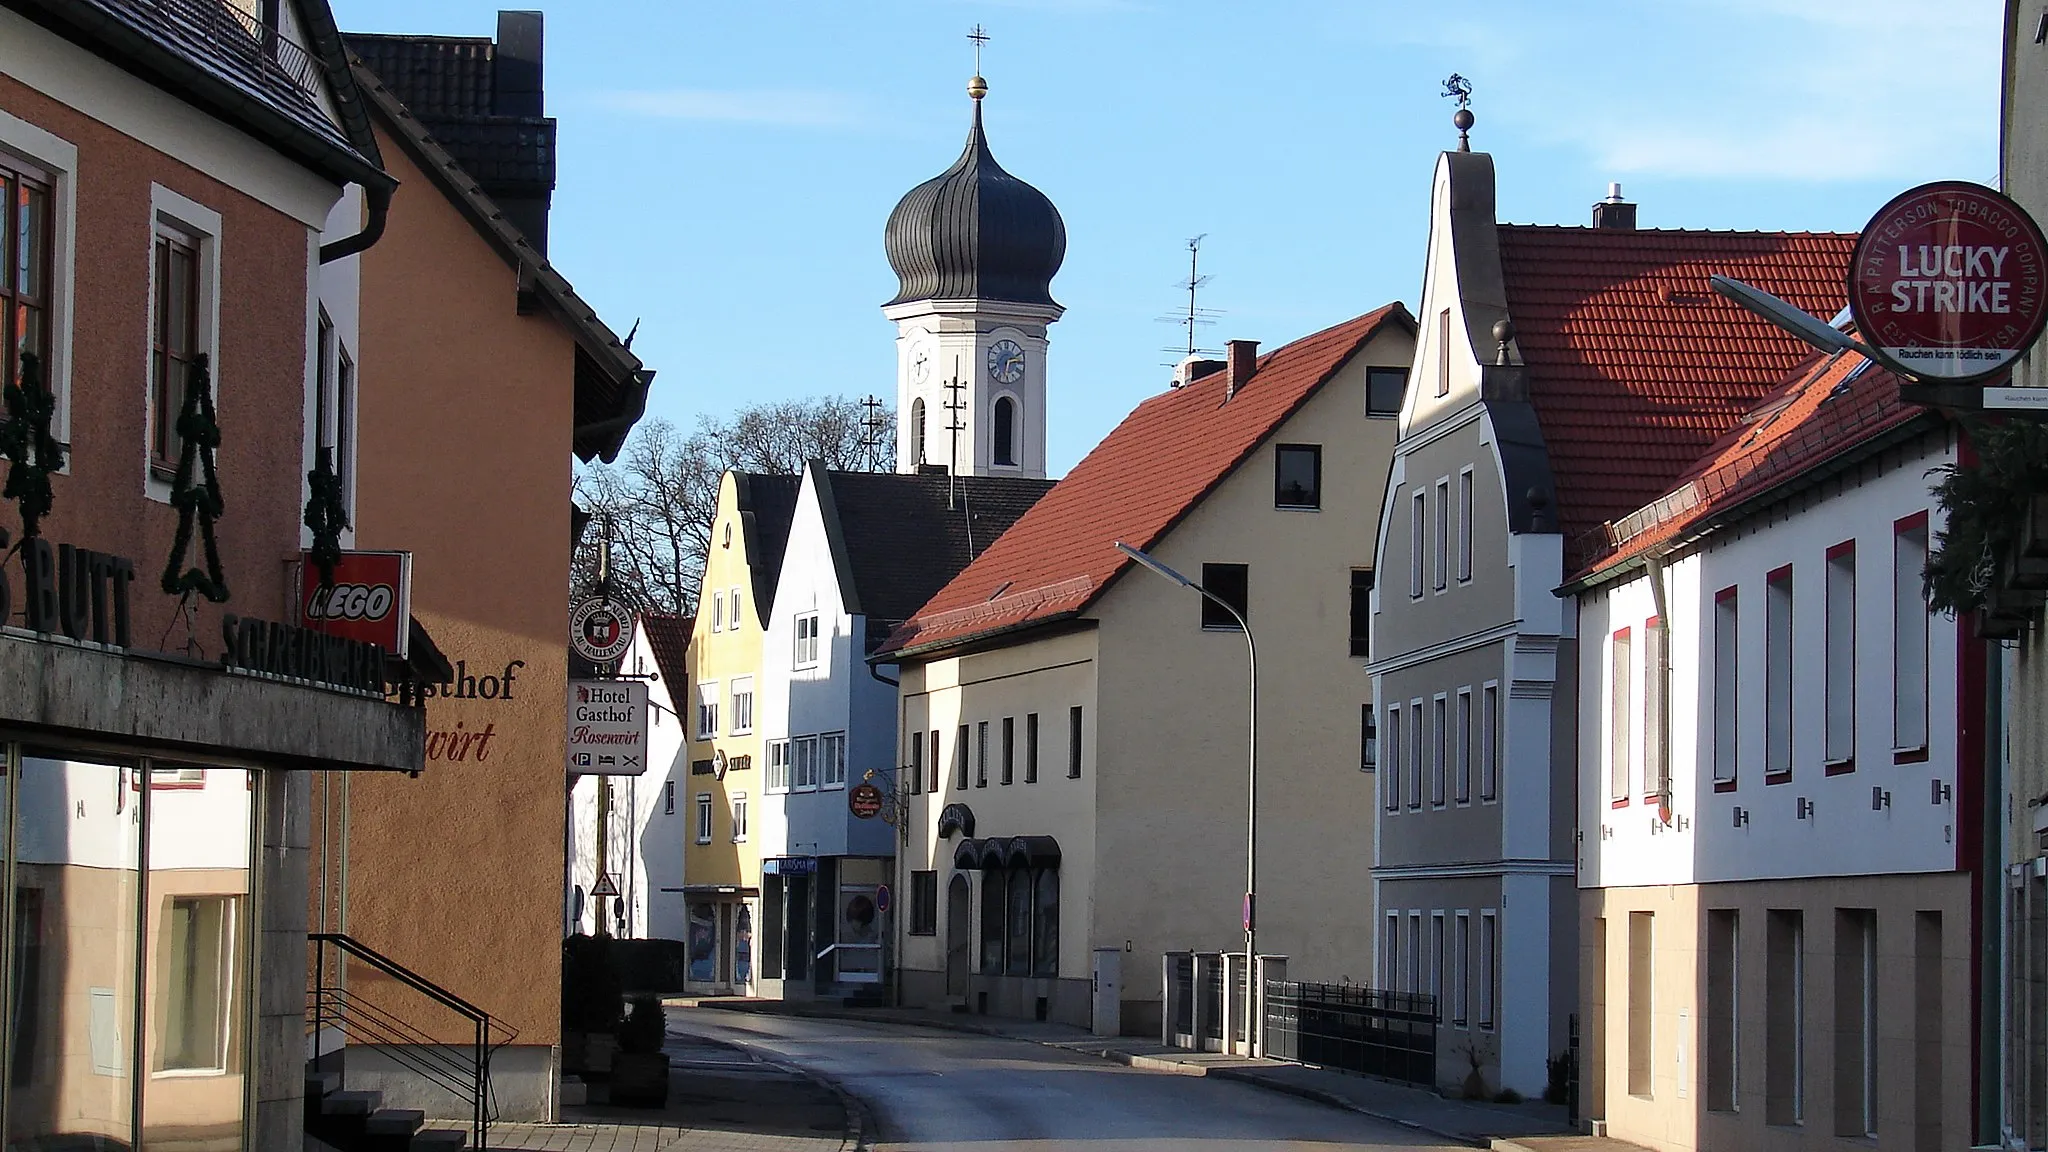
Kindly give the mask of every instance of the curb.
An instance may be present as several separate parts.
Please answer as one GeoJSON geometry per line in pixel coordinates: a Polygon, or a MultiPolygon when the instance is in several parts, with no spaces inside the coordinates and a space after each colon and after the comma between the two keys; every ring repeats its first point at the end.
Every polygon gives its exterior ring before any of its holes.
{"type": "Polygon", "coordinates": [[[808,1068],[772,1058],[772,1054],[742,1042],[690,1033],[675,1033],[675,1037],[742,1052],[756,1061],[778,1069],[796,1074],[831,1093],[841,1104],[846,1119],[842,1137],[842,1152],[863,1152],[868,1148],[867,1132],[875,1126],[867,1121],[867,1108],[837,1080],[808,1068]]]}

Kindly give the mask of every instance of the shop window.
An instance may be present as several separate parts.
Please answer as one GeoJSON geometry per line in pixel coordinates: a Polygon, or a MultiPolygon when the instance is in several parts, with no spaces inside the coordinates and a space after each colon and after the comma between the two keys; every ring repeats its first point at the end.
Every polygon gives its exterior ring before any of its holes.
{"type": "Polygon", "coordinates": [[[937,872],[932,870],[912,871],[911,877],[909,935],[936,936],[937,918],[937,872]]]}
{"type": "Polygon", "coordinates": [[[1010,975],[1029,975],[1031,963],[1031,916],[1034,900],[1034,893],[1031,875],[1022,869],[1010,871],[1007,878],[1007,910],[1005,971],[1010,975]]]}
{"type": "Polygon", "coordinates": [[[1049,868],[1038,872],[1036,876],[1033,917],[1034,929],[1032,970],[1034,975],[1044,977],[1058,976],[1059,921],[1059,895],[1060,879],[1058,870],[1049,868]]]}
{"type": "Polygon", "coordinates": [[[1005,884],[1006,874],[1000,871],[990,870],[981,873],[980,928],[981,955],[980,970],[985,975],[1002,975],[1005,938],[1004,931],[1007,893],[1005,884]]]}

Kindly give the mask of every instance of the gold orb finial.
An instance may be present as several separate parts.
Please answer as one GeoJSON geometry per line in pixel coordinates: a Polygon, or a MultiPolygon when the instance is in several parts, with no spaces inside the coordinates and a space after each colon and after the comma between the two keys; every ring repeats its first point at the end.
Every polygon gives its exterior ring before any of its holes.
{"type": "Polygon", "coordinates": [[[988,89],[988,85],[984,78],[979,75],[975,75],[970,79],[967,90],[971,99],[978,101],[984,98],[988,89]]]}

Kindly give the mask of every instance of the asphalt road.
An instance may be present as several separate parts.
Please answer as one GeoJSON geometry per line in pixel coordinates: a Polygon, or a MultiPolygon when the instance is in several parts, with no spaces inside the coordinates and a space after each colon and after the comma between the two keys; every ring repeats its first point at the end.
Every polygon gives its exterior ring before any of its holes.
{"type": "Polygon", "coordinates": [[[835,1081],[866,1104],[878,1130],[869,1133],[870,1147],[889,1152],[967,1148],[978,1151],[1071,1149],[1095,1152],[1161,1152],[1207,1148],[1236,1150],[1447,1149],[1455,1147],[1355,1113],[1236,1082],[1142,1070],[1027,1041],[943,1032],[915,1027],[683,1009],[669,1012],[670,1030],[747,1044],[835,1081]]]}

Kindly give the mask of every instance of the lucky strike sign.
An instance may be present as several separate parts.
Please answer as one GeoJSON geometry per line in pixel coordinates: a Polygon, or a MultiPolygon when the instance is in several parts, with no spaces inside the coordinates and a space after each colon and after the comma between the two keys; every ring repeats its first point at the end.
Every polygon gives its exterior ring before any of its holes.
{"type": "Polygon", "coordinates": [[[1902,373],[1927,383],[1966,383],[2002,372],[2034,343],[2048,318],[2048,241],[2024,209],[1990,188],[1960,180],[1921,185],[1892,200],[1866,225],[1855,250],[1849,274],[1849,304],[1862,338],[1902,373]]]}
{"type": "Polygon", "coordinates": [[[335,566],[332,588],[320,587],[320,571],[307,555],[301,557],[300,574],[299,618],[305,628],[321,633],[376,644],[402,658],[406,656],[410,614],[410,552],[344,551],[335,566]]]}

